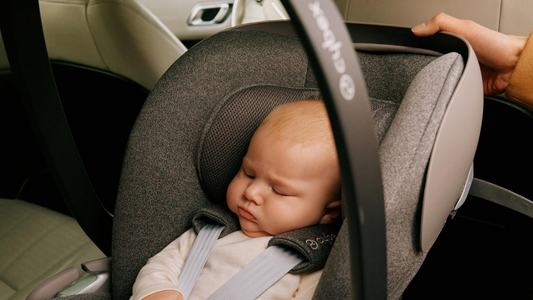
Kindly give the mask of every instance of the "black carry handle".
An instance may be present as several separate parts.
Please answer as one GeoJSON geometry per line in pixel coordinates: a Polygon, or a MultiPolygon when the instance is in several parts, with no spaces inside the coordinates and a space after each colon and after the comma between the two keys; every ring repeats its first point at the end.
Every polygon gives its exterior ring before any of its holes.
{"type": "Polygon", "coordinates": [[[350,261],[352,284],[352,294],[354,299],[387,299],[387,269],[385,216],[383,190],[377,140],[370,104],[363,75],[349,34],[342,18],[335,4],[330,0],[283,0],[283,4],[288,12],[308,54],[319,82],[331,122],[338,152],[345,204],[349,230],[350,261]]]}
{"type": "Polygon", "coordinates": [[[25,110],[42,152],[67,206],[82,228],[95,244],[107,255],[111,255],[111,238],[112,216],[101,203],[91,183],[79,154],[66,119],[56,86],[49,60],[42,27],[38,0],[8,0],[0,2],[0,27],[12,73],[16,81],[18,90],[25,110]]]}

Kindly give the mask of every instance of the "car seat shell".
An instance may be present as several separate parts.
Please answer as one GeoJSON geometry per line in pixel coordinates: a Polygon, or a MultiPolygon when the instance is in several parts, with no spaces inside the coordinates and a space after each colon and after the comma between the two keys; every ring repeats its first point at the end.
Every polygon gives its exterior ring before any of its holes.
{"type": "Polygon", "coordinates": [[[476,151],[481,129],[483,108],[483,89],[480,69],[473,50],[466,40],[464,45],[468,45],[468,53],[462,78],[458,84],[438,132],[429,165],[425,188],[421,220],[421,251],[429,251],[445,223],[449,213],[453,210],[457,200],[461,197],[476,151]]]}
{"type": "MultiPolygon", "coordinates": [[[[143,264],[143,259],[132,262],[136,256],[147,258],[153,255],[167,243],[187,228],[193,211],[210,202],[202,188],[195,182],[197,157],[191,152],[196,153],[197,141],[204,123],[220,101],[235,89],[263,84],[289,87],[294,86],[308,87],[315,78],[308,78],[311,74],[306,56],[293,38],[283,38],[289,43],[280,48],[276,36],[256,31],[257,27],[239,27],[211,37],[199,43],[175,63],[163,77],[147,100],[130,137],[130,148],[127,154],[120,189],[114,226],[114,254],[114,260],[113,273],[122,278],[127,274],[127,279],[113,285],[113,294],[120,299],[127,298],[137,272],[143,264]],[[184,80],[179,76],[185,70],[192,74],[202,71],[205,76],[198,76],[184,80]],[[184,95],[180,90],[192,90],[193,85],[206,87],[192,95],[184,95]],[[169,199],[182,199],[187,194],[195,200],[186,205],[169,199]],[[242,65],[239,61],[257,61],[259,52],[262,63],[242,65]],[[137,241],[133,245],[127,238],[135,234],[137,241]],[[142,211],[150,206],[151,218],[142,211]],[[237,51],[245,44],[247,49],[243,52],[237,51]],[[170,229],[165,226],[166,221],[174,225],[170,229]],[[182,153],[180,160],[176,156],[176,150],[182,153]],[[250,73],[255,73],[255,79],[250,78],[250,73]],[[152,223],[141,227],[141,222],[152,223]],[[293,74],[286,77],[280,74],[293,74]],[[152,235],[155,230],[159,236],[152,235]],[[159,195],[166,195],[164,200],[159,195]],[[236,59],[233,64],[228,61],[236,59]]],[[[288,22],[272,24],[286,32],[291,30],[288,22]]],[[[397,297],[408,280],[393,290],[397,297]]],[[[425,252],[419,252],[416,264],[421,264],[425,252]]],[[[346,254],[345,249],[332,253],[333,257],[346,254]]],[[[420,245],[416,243],[415,248],[420,250],[420,245]]],[[[331,291],[332,285],[326,289],[331,291]]]]}

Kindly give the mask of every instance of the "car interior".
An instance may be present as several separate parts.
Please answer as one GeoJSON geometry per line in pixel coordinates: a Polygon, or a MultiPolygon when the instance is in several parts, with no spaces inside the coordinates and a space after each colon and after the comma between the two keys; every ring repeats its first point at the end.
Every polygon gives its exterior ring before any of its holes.
{"type": "MultiPolygon", "coordinates": [[[[377,162],[368,167],[346,162],[342,180],[347,194],[378,214],[365,226],[351,222],[340,230],[314,299],[445,299],[533,299],[530,232],[533,228],[533,209],[529,154],[533,149],[527,138],[533,127],[533,110],[502,95],[486,96],[479,94],[480,71],[472,51],[462,39],[445,35],[424,39],[411,37],[409,28],[441,12],[475,22],[506,34],[528,36],[533,28],[533,20],[526,15],[533,7],[530,1],[475,0],[449,1],[334,0],[331,5],[338,11],[356,51],[355,74],[366,82],[355,89],[369,94],[345,110],[339,109],[333,89],[325,89],[326,67],[317,68],[321,61],[308,52],[314,33],[308,32],[309,40],[302,39],[302,28],[291,24],[304,24],[306,20],[291,18],[299,13],[294,3],[276,0],[181,1],[153,0],[29,0],[23,5],[34,6],[36,14],[6,14],[16,4],[2,4],[0,47],[0,135],[3,141],[0,159],[2,182],[0,186],[0,300],[45,299],[60,295],[75,299],[127,299],[137,273],[147,260],[190,226],[192,217],[199,208],[220,202],[257,125],[275,105],[302,99],[322,99],[329,104],[344,131],[348,156],[355,144],[374,145],[377,162]],[[27,35],[27,42],[14,45],[10,23],[41,26],[50,66],[33,64],[25,80],[43,85],[42,90],[28,92],[15,71],[34,50],[36,60],[43,57],[27,35]],[[368,143],[350,142],[359,125],[346,128],[345,113],[361,110],[356,119],[368,120],[376,137],[368,143]],[[31,107],[25,99],[41,92],[44,105],[31,107]],[[102,284],[80,289],[80,282],[89,277],[102,284]],[[375,273],[363,260],[376,258],[375,273]],[[365,279],[381,278],[375,290],[365,279]],[[64,290],[65,286],[77,280],[78,289],[64,290]],[[62,136],[47,124],[63,126],[62,136]],[[356,247],[363,249],[358,262],[353,253],[356,247]],[[360,199],[366,190],[376,198],[360,199]],[[361,246],[353,231],[362,231],[361,246]],[[49,68],[51,80],[40,78],[49,68]],[[59,100],[55,109],[45,101],[59,100]],[[376,207],[369,201],[385,202],[376,207]]],[[[353,204],[344,204],[350,220],[357,220],[353,204]]]]}

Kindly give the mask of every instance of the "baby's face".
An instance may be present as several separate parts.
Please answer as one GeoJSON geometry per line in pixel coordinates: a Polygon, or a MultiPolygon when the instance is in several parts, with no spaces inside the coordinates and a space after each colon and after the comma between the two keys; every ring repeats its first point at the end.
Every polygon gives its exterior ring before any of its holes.
{"type": "Polygon", "coordinates": [[[320,223],[323,219],[326,211],[332,205],[336,206],[340,205],[339,193],[340,185],[340,178],[336,154],[332,154],[331,150],[317,143],[303,147],[302,145],[279,140],[274,134],[260,128],[254,135],[240,169],[229,186],[227,192],[227,203],[232,212],[238,215],[241,227],[244,233],[250,237],[273,236],[292,230],[320,223]]]}

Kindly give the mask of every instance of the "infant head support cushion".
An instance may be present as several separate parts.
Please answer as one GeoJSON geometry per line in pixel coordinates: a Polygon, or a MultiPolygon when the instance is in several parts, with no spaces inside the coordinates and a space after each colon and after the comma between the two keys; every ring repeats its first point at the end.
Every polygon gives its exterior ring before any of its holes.
{"type": "Polygon", "coordinates": [[[315,88],[290,88],[278,86],[256,85],[258,86],[245,87],[231,94],[216,107],[207,122],[199,142],[197,157],[198,175],[206,193],[215,203],[226,204],[226,191],[229,184],[239,169],[248,147],[251,137],[264,118],[278,105],[299,100],[322,99],[319,90],[315,88]]]}

